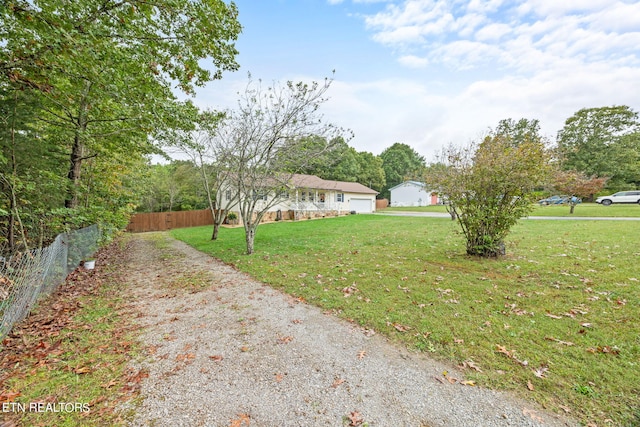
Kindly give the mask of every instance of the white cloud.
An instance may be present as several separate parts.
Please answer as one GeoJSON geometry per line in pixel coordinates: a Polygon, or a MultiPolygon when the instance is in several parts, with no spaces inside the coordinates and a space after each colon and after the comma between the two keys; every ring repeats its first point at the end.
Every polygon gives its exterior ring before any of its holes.
{"type": "Polygon", "coordinates": [[[504,36],[510,33],[512,29],[509,25],[500,23],[494,23],[485,26],[477,31],[475,35],[475,39],[482,41],[497,41],[504,36]]]}
{"type": "MultiPolygon", "coordinates": [[[[378,13],[365,17],[366,27],[373,32],[373,40],[383,44],[398,47],[400,58],[424,57],[432,64],[445,64],[454,69],[468,69],[496,62],[515,71],[530,73],[563,62],[566,57],[573,57],[583,64],[610,61],[621,64],[635,63],[640,43],[640,33],[637,22],[640,15],[640,3],[625,3],[618,1],[612,4],[610,0],[573,0],[569,1],[545,0],[522,0],[518,3],[495,0],[473,0],[464,7],[454,0],[406,0],[399,5],[389,5],[378,13]],[[536,62],[529,60],[525,56],[536,57],[536,62]]],[[[401,59],[402,64],[414,67],[414,62],[401,59]]]]}
{"type": "Polygon", "coordinates": [[[423,68],[425,67],[430,63],[426,57],[420,57],[413,55],[406,55],[399,58],[398,62],[407,67],[412,68],[423,68]]]}

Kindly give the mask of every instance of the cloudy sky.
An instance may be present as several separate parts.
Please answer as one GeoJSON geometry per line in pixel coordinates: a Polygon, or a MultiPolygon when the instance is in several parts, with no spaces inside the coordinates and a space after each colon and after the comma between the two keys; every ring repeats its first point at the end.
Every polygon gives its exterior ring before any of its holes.
{"type": "Polygon", "coordinates": [[[478,138],[501,119],[515,118],[539,119],[543,133],[553,140],[566,119],[582,108],[625,104],[640,112],[640,1],[633,0],[235,0],[244,29],[238,41],[240,71],[225,74],[223,79],[200,89],[196,101],[199,106],[220,109],[234,106],[238,91],[246,86],[248,72],[265,82],[295,80],[322,80],[336,72],[323,111],[329,122],[354,130],[355,136],[349,143],[358,150],[378,154],[395,142],[407,143],[430,161],[443,145],[465,143],[478,138]]]}

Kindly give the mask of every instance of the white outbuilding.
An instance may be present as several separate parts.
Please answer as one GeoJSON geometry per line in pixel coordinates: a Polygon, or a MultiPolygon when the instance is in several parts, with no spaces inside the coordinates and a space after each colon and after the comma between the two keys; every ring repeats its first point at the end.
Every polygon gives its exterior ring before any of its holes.
{"type": "Polygon", "coordinates": [[[390,206],[396,207],[409,206],[424,206],[433,205],[441,203],[437,193],[431,191],[425,188],[425,184],[417,181],[406,181],[395,186],[390,189],[390,206]]]}

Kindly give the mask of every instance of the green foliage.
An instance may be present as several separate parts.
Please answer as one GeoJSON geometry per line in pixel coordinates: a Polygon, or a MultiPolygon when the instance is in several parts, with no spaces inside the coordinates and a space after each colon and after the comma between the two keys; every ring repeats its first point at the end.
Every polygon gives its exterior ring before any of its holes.
{"type": "MultiPolygon", "coordinates": [[[[132,192],[141,181],[134,179],[145,156],[158,151],[153,138],[172,128],[192,128],[195,109],[191,103],[178,101],[173,86],[188,94],[212,79],[221,77],[222,70],[237,70],[235,41],[241,29],[235,4],[217,0],[162,0],[150,3],[106,0],[69,1],[17,0],[3,3],[0,12],[0,161],[8,166],[0,185],[3,195],[0,208],[10,213],[9,218],[0,224],[4,236],[13,243],[17,234],[41,243],[48,239],[47,225],[60,207],[104,214],[114,221],[109,228],[121,228],[121,216],[131,210],[132,192]],[[199,61],[208,58],[213,62],[213,71],[203,68],[199,61]]],[[[198,199],[183,200],[185,206],[195,206],[198,199]]]]}
{"type": "Polygon", "coordinates": [[[412,148],[409,145],[401,143],[395,143],[386,149],[379,155],[383,162],[382,167],[385,175],[386,185],[382,192],[381,197],[390,198],[390,194],[389,189],[407,180],[417,179],[421,179],[426,166],[424,157],[420,155],[412,148]]]}
{"type": "Polygon", "coordinates": [[[148,165],[144,178],[146,184],[139,195],[137,212],[157,212],[191,210],[204,209],[208,207],[205,191],[203,187],[199,169],[190,161],[175,160],[168,164],[148,165]]]}
{"type": "Polygon", "coordinates": [[[367,186],[381,193],[384,189],[386,185],[386,181],[385,172],[383,168],[383,161],[381,157],[372,154],[372,153],[363,151],[358,153],[357,159],[359,167],[358,177],[357,182],[367,186]]]}
{"type": "Polygon", "coordinates": [[[531,120],[522,118],[517,121],[510,118],[501,120],[494,131],[494,135],[502,136],[508,138],[513,144],[518,145],[529,140],[541,140],[539,120],[535,119],[531,120]]]}
{"type": "Polygon", "coordinates": [[[358,152],[341,138],[329,143],[323,138],[315,135],[309,138],[301,150],[305,159],[288,158],[289,164],[281,169],[288,171],[296,171],[304,174],[315,175],[323,179],[330,180],[361,183],[380,192],[386,184],[382,159],[369,152],[358,152]]]}
{"type": "Polygon", "coordinates": [[[510,138],[501,135],[486,137],[482,143],[464,148],[449,147],[444,153],[444,163],[435,165],[427,170],[425,178],[428,187],[436,190],[445,196],[457,218],[467,242],[467,254],[485,257],[492,257],[505,254],[504,239],[517,221],[531,211],[531,193],[538,187],[545,183],[549,176],[548,156],[543,144],[538,140],[527,139],[515,145],[510,138]]]}
{"type": "Polygon", "coordinates": [[[583,173],[588,176],[603,177],[609,178],[606,186],[610,189],[620,189],[628,186],[637,187],[640,183],[640,121],[637,113],[627,106],[606,107],[581,109],[566,121],[563,129],[559,131],[557,139],[558,149],[562,166],[566,170],[574,170],[583,173]]]}

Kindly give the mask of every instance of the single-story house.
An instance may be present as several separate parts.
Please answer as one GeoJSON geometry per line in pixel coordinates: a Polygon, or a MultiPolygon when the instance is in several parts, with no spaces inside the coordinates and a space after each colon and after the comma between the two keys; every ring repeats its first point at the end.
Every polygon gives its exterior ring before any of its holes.
{"type": "MultiPolygon", "coordinates": [[[[282,219],[288,219],[333,216],[345,214],[352,212],[361,213],[373,213],[376,209],[376,196],[378,192],[359,183],[328,180],[322,179],[314,175],[293,174],[287,183],[288,191],[280,191],[278,195],[279,201],[269,208],[265,220],[276,218],[277,214],[282,216],[282,219]]],[[[275,194],[259,195],[264,198],[265,202],[272,201],[275,194]]],[[[238,206],[230,208],[239,216],[238,206]]]]}
{"type": "Polygon", "coordinates": [[[439,204],[442,202],[436,193],[426,189],[424,183],[416,181],[406,181],[391,188],[390,189],[390,206],[396,207],[407,206],[425,206],[439,204]]]}

